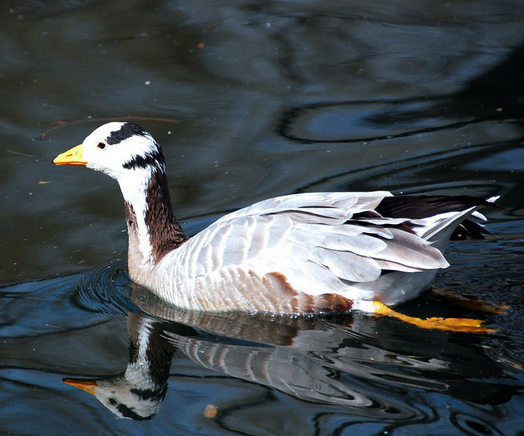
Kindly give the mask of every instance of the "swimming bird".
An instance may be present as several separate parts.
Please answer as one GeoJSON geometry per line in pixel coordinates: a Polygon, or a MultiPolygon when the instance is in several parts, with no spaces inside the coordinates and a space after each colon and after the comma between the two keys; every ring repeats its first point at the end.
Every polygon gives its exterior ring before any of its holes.
{"type": "MultiPolygon", "coordinates": [[[[494,204],[498,196],[486,200],[468,196],[447,196],[393,195],[387,191],[365,192],[312,192],[289,195],[264,200],[224,216],[191,238],[187,237],[172,211],[163,152],[150,133],[134,123],[112,121],[97,128],[79,145],[57,156],[53,162],[57,165],[80,165],[102,172],[117,180],[123,195],[128,234],[128,269],[131,280],[149,289],[166,302],[182,309],[212,312],[261,312],[287,314],[338,312],[357,310],[376,314],[398,316],[390,307],[414,298],[430,286],[438,270],[450,266],[442,254],[451,237],[481,237],[486,233],[482,226],[471,219],[486,220],[476,209],[494,204]]],[[[475,320],[430,318],[430,322],[399,314],[401,319],[424,327],[454,329],[457,322],[475,329],[481,324],[475,320]]]]}

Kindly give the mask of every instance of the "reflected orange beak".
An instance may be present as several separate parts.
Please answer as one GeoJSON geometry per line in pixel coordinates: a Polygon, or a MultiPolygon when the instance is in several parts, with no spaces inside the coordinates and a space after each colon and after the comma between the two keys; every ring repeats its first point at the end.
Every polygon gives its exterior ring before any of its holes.
{"type": "Polygon", "coordinates": [[[52,162],[56,165],[73,165],[86,166],[88,162],[84,160],[82,155],[83,153],[83,144],[81,144],[57,156],[52,162]]]}
{"type": "Polygon", "coordinates": [[[66,378],[67,379],[63,379],[63,382],[69,385],[76,387],[85,391],[93,395],[96,395],[94,389],[99,386],[95,380],[70,379],[66,378]]]}

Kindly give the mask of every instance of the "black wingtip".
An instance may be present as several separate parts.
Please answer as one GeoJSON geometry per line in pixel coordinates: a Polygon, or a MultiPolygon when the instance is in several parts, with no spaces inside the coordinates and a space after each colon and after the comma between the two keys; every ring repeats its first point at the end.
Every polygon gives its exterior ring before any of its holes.
{"type": "Polygon", "coordinates": [[[473,207],[481,206],[498,207],[494,202],[498,197],[493,197],[487,200],[482,198],[464,195],[460,196],[405,195],[401,196],[385,197],[375,210],[383,216],[396,218],[423,219],[437,214],[455,211],[459,211],[473,207]]]}

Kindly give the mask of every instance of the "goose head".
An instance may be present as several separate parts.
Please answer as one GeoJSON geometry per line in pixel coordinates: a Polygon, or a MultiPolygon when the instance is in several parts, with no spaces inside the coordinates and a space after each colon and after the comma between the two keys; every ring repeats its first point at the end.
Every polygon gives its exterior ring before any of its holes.
{"type": "Polygon", "coordinates": [[[80,165],[104,173],[119,181],[128,177],[130,173],[144,171],[149,173],[155,170],[165,172],[165,160],[161,149],[151,135],[140,126],[133,123],[123,122],[111,122],[101,126],[86,137],[83,143],[57,156],[53,161],[56,165],[80,165]]]}

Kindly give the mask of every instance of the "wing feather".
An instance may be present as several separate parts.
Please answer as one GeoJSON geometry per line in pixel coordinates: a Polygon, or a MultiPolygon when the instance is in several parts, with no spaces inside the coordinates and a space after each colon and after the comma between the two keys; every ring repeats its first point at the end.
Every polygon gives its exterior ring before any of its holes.
{"type": "Polygon", "coordinates": [[[345,235],[337,233],[326,234],[320,246],[326,249],[340,251],[346,251],[365,256],[372,256],[377,253],[381,252],[387,248],[387,242],[374,236],[363,234],[353,236],[351,235],[345,235]]]}
{"type": "Polygon", "coordinates": [[[345,282],[368,282],[376,280],[384,269],[399,271],[419,271],[444,267],[448,265],[441,253],[428,242],[416,235],[396,227],[412,221],[400,218],[388,219],[374,213],[374,209],[388,193],[319,193],[288,196],[267,200],[225,216],[192,238],[178,250],[185,272],[194,277],[205,275],[219,269],[237,265],[246,270],[251,269],[261,276],[273,272],[279,272],[305,289],[311,289],[311,283],[322,283],[322,287],[334,289],[343,286],[345,282]],[[351,219],[355,213],[372,212],[372,217],[360,219],[351,219]]]}
{"type": "Polygon", "coordinates": [[[331,271],[337,278],[353,282],[370,282],[376,280],[381,274],[381,270],[377,263],[373,259],[357,255],[349,251],[340,252],[322,248],[315,248],[312,254],[312,262],[320,263],[331,271]]]}
{"type": "Polygon", "coordinates": [[[401,264],[408,267],[420,268],[426,270],[440,268],[445,268],[449,265],[440,251],[436,248],[432,247],[430,243],[417,236],[406,231],[395,228],[390,229],[394,236],[388,243],[385,250],[374,255],[375,258],[401,264]]]}

